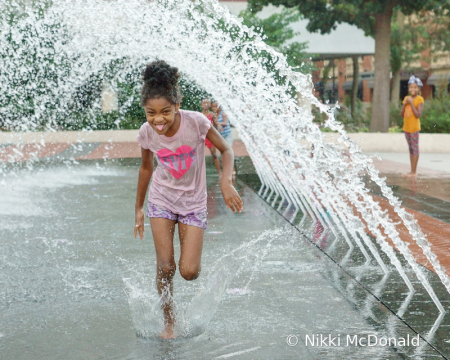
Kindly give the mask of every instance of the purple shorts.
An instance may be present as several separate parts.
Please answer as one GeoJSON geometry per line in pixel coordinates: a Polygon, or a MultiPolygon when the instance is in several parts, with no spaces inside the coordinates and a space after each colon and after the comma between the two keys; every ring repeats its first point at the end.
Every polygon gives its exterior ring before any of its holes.
{"type": "Polygon", "coordinates": [[[176,221],[187,225],[195,226],[201,228],[205,230],[207,226],[207,209],[197,212],[190,213],[186,215],[182,215],[176,214],[169,210],[163,207],[150,202],[148,202],[147,213],[147,217],[152,218],[163,218],[176,221]]]}

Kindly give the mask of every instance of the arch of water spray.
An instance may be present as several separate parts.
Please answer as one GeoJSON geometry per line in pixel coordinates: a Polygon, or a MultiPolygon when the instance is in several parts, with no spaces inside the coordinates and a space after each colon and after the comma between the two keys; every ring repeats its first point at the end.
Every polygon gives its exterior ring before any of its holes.
{"type": "Polygon", "coordinates": [[[55,131],[57,119],[70,114],[69,105],[76,89],[83,85],[90,76],[102,71],[110,63],[120,59],[124,65],[114,73],[113,81],[120,81],[130,72],[157,58],[166,60],[218,99],[236,127],[250,154],[262,183],[259,193],[274,206],[279,199],[279,208],[294,209],[294,219],[298,212],[309,217],[337,236],[341,235],[352,250],[356,244],[368,262],[374,257],[385,274],[392,268],[384,263],[366,230],[370,231],[412,293],[415,289],[387,239],[391,240],[424,286],[441,313],[444,309],[423,272],[415,261],[406,243],[400,238],[395,225],[367,191],[361,178],[361,173],[366,172],[372,181],[378,185],[430,262],[446,288],[450,293],[450,280],[432,252],[429,243],[412,216],[404,210],[380,177],[370,161],[348,137],[342,127],[329,111],[326,126],[338,132],[338,141],[349,148],[350,158],[343,156],[341,147],[326,143],[322,133],[313,123],[310,111],[298,104],[292,96],[293,90],[324,112],[328,110],[312,95],[310,78],[289,68],[284,57],[267,46],[252,30],[245,27],[214,0],[193,1],[165,0],[69,1],[55,0],[45,12],[39,12],[10,1],[0,0],[3,7],[15,7],[18,13],[33,15],[21,17],[14,25],[2,20],[0,35],[0,44],[7,44],[0,81],[2,114],[16,129],[31,130],[43,123],[48,131],[55,131]],[[32,100],[25,105],[33,109],[31,116],[14,117],[16,110],[31,96],[32,100]],[[35,34],[35,38],[28,38],[26,33],[17,29],[27,29],[35,34]],[[262,52],[271,57],[269,71],[266,57],[261,57],[262,52]],[[19,60],[28,57],[34,61],[25,62],[19,60]],[[231,39],[229,29],[233,29],[235,36],[231,39]],[[53,42],[51,47],[46,46],[47,41],[53,42]]]}

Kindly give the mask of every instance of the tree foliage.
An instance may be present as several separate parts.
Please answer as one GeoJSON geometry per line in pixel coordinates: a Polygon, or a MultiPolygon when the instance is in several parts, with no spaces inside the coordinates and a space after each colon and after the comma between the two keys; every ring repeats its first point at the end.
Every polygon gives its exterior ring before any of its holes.
{"type": "Polygon", "coordinates": [[[414,44],[415,46],[419,46],[419,50],[425,50],[430,49],[433,51],[450,51],[450,11],[443,8],[436,10],[422,10],[415,16],[409,17],[405,27],[406,32],[410,37],[410,44],[414,44]]]}
{"type": "MultiPolygon", "coordinates": [[[[249,11],[260,11],[263,6],[271,4],[277,6],[281,5],[290,8],[298,8],[303,17],[309,20],[307,28],[311,32],[329,33],[340,23],[344,22],[362,29],[366,34],[374,37],[376,42],[375,53],[375,68],[373,102],[373,107],[371,127],[371,131],[378,131],[387,132],[389,125],[389,77],[391,60],[390,55],[391,19],[394,7],[406,15],[419,12],[425,9],[440,13],[450,10],[449,0],[343,0],[249,0],[249,11]]],[[[394,55],[394,61],[399,62],[402,54],[398,53],[394,55]]]]}
{"type": "Polygon", "coordinates": [[[276,6],[284,6],[290,8],[294,7],[298,8],[303,17],[309,20],[307,30],[311,32],[319,32],[323,34],[329,33],[336,28],[339,23],[347,23],[356,26],[364,31],[366,35],[371,36],[375,35],[375,16],[385,11],[387,7],[398,7],[406,16],[426,8],[441,9],[445,5],[449,5],[447,0],[383,0],[379,1],[375,0],[366,1],[360,0],[310,0],[306,1],[300,0],[248,0],[249,10],[253,12],[261,10],[265,5],[272,4],[276,6]]]}
{"type": "Polygon", "coordinates": [[[310,73],[313,67],[311,63],[306,60],[308,56],[305,51],[307,47],[307,43],[289,42],[293,37],[297,35],[289,25],[294,22],[300,20],[300,14],[297,9],[288,9],[284,8],[280,13],[276,13],[265,19],[261,19],[256,13],[248,10],[241,12],[239,16],[243,18],[243,24],[255,30],[263,39],[265,43],[286,56],[288,64],[296,70],[305,73],[310,73]]]}
{"type": "Polygon", "coordinates": [[[0,56],[0,107],[0,126],[19,127],[44,124],[50,118],[55,117],[56,110],[61,101],[57,90],[70,72],[70,59],[68,55],[57,50],[66,43],[70,36],[68,29],[63,25],[46,21],[44,15],[50,3],[44,2],[36,6],[31,7],[31,12],[27,14],[23,13],[22,8],[16,4],[11,4],[3,9],[0,15],[0,42],[3,46],[0,56]],[[45,99],[49,101],[41,101],[41,105],[37,106],[36,98],[45,99]],[[30,21],[19,21],[26,18],[30,21]],[[50,89],[48,84],[53,85],[50,89]],[[52,103],[49,99],[54,98],[52,103]]]}

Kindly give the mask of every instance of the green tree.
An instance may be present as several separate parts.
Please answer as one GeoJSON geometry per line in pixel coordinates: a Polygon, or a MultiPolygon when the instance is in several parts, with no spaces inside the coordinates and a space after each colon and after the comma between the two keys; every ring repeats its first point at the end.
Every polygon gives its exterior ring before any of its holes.
{"type": "Polygon", "coordinates": [[[373,107],[370,130],[376,132],[387,132],[389,127],[389,113],[390,53],[391,23],[393,12],[396,7],[406,15],[416,12],[428,7],[439,8],[448,4],[448,0],[369,0],[365,1],[359,0],[311,0],[307,1],[299,0],[249,0],[249,10],[258,11],[265,5],[272,4],[277,6],[282,5],[289,8],[297,7],[305,18],[310,19],[306,29],[312,32],[328,33],[336,27],[338,23],[345,22],[360,28],[368,35],[373,36],[375,40],[375,67],[374,86],[373,107]]]}
{"type": "Polygon", "coordinates": [[[393,75],[392,81],[391,102],[393,106],[398,107],[400,101],[399,97],[400,83],[400,71],[402,67],[408,67],[411,62],[421,57],[424,51],[436,52],[441,51],[450,51],[450,20],[449,11],[444,7],[433,9],[433,5],[412,16],[405,17],[400,10],[395,13],[392,22],[391,47],[391,68],[393,75]]]}
{"type": "Polygon", "coordinates": [[[390,56],[390,60],[392,76],[391,101],[391,106],[398,108],[400,101],[399,97],[400,93],[400,79],[401,81],[400,72],[403,67],[409,67],[409,64],[420,57],[422,50],[424,50],[420,42],[413,42],[413,35],[410,29],[406,25],[408,17],[406,17],[400,10],[396,10],[394,13],[391,24],[391,35],[390,56]]]}
{"type": "Polygon", "coordinates": [[[308,61],[304,61],[308,57],[305,51],[307,47],[307,43],[292,42],[288,43],[296,34],[289,25],[294,22],[300,20],[300,12],[296,9],[290,9],[284,8],[280,13],[276,13],[265,19],[258,17],[256,13],[248,10],[240,12],[239,16],[243,18],[243,24],[249,27],[253,27],[256,32],[261,35],[265,43],[286,56],[288,64],[296,70],[305,73],[310,73],[314,66],[308,61]]]}
{"type": "Polygon", "coordinates": [[[2,48],[0,55],[0,77],[2,85],[0,89],[0,126],[10,129],[20,129],[18,130],[37,128],[53,124],[58,116],[58,106],[63,104],[57,84],[63,84],[71,69],[71,62],[69,56],[56,50],[64,45],[70,38],[70,31],[62,24],[46,20],[44,14],[50,3],[46,1],[33,4],[29,13],[25,13],[20,5],[14,2],[8,3],[0,13],[0,41],[2,48]],[[41,100],[50,98],[54,98],[53,102],[41,100]],[[52,83],[52,88],[46,85],[52,83]]]}

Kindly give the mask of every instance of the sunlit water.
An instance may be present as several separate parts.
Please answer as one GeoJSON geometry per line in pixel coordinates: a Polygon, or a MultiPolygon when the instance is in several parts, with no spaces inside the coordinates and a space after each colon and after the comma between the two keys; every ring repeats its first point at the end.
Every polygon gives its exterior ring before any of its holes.
{"type": "MultiPolygon", "coordinates": [[[[331,234],[347,243],[350,249],[356,248],[371,262],[387,273],[393,270],[400,275],[411,293],[415,287],[405,272],[411,269],[440,311],[444,310],[422,269],[417,265],[406,243],[401,240],[394,224],[368,193],[361,178],[363,171],[379,186],[429,260],[445,287],[450,291],[450,281],[430,249],[428,241],[410,214],[405,211],[373,167],[330,114],[326,126],[339,132],[339,141],[349,147],[350,158],[343,156],[341,147],[325,143],[324,136],[313,122],[308,106],[301,106],[291,94],[297,91],[304,104],[311,103],[326,112],[326,107],[318,103],[312,94],[311,78],[291,70],[283,57],[265,45],[261,39],[213,0],[197,1],[151,1],[137,0],[99,1],[55,1],[44,13],[1,0],[2,7],[10,9],[16,5],[18,14],[29,14],[11,26],[3,18],[0,31],[0,41],[6,54],[0,75],[1,113],[13,130],[57,129],[59,121],[76,121],[72,110],[74,94],[94,74],[102,74],[111,88],[155,58],[164,59],[181,70],[187,79],[196,83],[219,101],[238,131],[250,154],[263,184],[259,194],[272,203],[301,214],[319,224],[331,234]],[[385,239],[391,239],[409,265],[405,268],[385,239]],[[20,106],[33,108],[33,115],[14,116],[20,106]],[[368,228],[376,237],[377,248],[366,234],[366,227],[359,217],[364,218],[368,228]],[[120,66],[108,72],[109,64],[121,59],[120,66]],[[262,60],[259,54],[270,54],[272,61],[262,60]],[[232,40],[227,29],[232,29],[237,36],[232,40]],[[387,256],[388,262],[379,256],[380,249],[387,256]],[[23,79],[29,79],[25,86],[21,85],[23,79]],[[47,40],[53,43],[50,49],[47,40]]],[[[59,183],[47,182],[45,172],[28,175],[12,165],[1,163],[0,169],[4,175],[4,201],[0,212],[15,215],[0,226],[7,230],[19,228],[23,231],[33,231],[26,217],[31,213],[41,217],[45,231],[36,245],[39,251],[21,254],[17,243],[11,243],[13,256],[20,256],[31,264],[48,261],[34,256],[52,254],[59,248],[64,255],[63,263],[82,256],[92,256],[96,241],[86,229],[86,240],[91,245],[85,249],[72,250],[73,240],[48,234],[59,228],[64,229],[79,226],[76,215],[61,212],[67,197],[61,194],[60,207],[52,208],[45,197],[35,196],[39,192],[53,192],[59,183]],[[28,184],[35,183],[40,178],[39,187],[29,188],[28,184]],[[50,223],[45,216],[55,216],[50,223]]],[[[109,294],[101,282],[86,281],[86,275],[94,274],[90,267],[72,268],[63,266],[71,271],[62,277],[56,271],[50,279],[36,271],[36,284],[44,278],[56,287],[62,280],[71,287],[74,298],[80,288],[108,298],[109,294]]],[[[68,181],[87,181],[85,190],[105,201],[110,194],[98,194],[90,176],[83,177],[83,168],[72,168],[56,179],[68,176],[68,181]]],[[[184,319],[179,331],[198,333],[204,330],[208,319],[196,322],[188,306],[179,315],[184,319]]],[[[130,308],[138,309],[134,299],[142,295],[131,287],[144,280],[132,273],[122,275],[121,284],[131,297],[130,308]]],[[[202,288],[212,310],[218,303],[208,291],[214,287],[222,294],[229,278],[216,278],[202,288]]],[[[93,109],[91,114],[84,114],[88,129],[97,127],[93,109]]],[[[46,297],[46,293],[29,295],[20,292],[13,298],[46,297]]],[[[95,212],[99,226],[108,214],[95,212]]],[[[234,249],[228,249],[211,261],[215,262],[234,249]]],[[[35,160],[31,159],[24,166],[32,170],[35,160]]],[[[141,335],[149,335],[149,331],[142,323],[141,335]]],[[[98,175],[109,174],[99,169],[98,175]]],[[[135,326],[139,327],[138,320],[134,316],[135,326]]],[[[113,241],[105,250],[115,246],[113,241]]],[[[89,297],[84,290],[80,296],[89,297]]]]}

